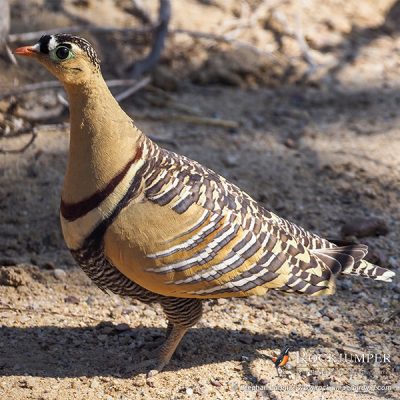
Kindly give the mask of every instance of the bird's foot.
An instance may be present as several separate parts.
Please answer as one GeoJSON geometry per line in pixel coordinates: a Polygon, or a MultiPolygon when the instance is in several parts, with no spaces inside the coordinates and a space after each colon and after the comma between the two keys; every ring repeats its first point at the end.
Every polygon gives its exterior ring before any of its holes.
{"type": "Polygon", "coordinates": [[[145,369],[146,371],[147,369],[146,378],[148,379],[154,376],[160,372],[162,371],[166,364],[166,363],[162,361],[158,358],[150,358],[152,359],[145,360],[135,365],[135,369],[136,371],[145,369]]]}
{"type": "Polygon", "coordinates": [[[161,372],[164,368],[169,362],[180,341],[187,329],[176,325],[171,329],[171,331],[167,338],[158,351],[157,357],[153,357],[140,363],[136,365],[136,369],[141,368],[150,368],[147,374],[147,378],[150,378],[161,372]]]}

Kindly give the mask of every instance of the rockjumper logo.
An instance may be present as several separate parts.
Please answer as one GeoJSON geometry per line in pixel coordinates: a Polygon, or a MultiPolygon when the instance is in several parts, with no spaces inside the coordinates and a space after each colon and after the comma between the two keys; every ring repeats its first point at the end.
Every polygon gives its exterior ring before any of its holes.
{"type": "Polygon", "coordinates": [[[320,354],[311,353],[305,352],[298,352],[295,359],[298,365],[305,364],[310,365],[308,364],[314,365],[318,363],[332,365],[337,367],[344,364],[355,364],[353,363],[362,364],[367,363],[386,364],[391,362],[390,358],[390,354],[383,353],[341,353],[338,355],[328,353],[320,354]]]}
{"type": "Polygon", "coordinates": [[[312,371],[314,375],[326,375],[328,376],[332,374],[332,370],[342,368],[347,368],[359,364],[391,364],[391,359],[390,354],[384,353],[378,353],[370,351],[364,352],[357,349],[349,349],[347,353],[343,351],[339,353],[335,352],[311,350],[307,351],[293,352],[289,355],[289,347],[284,347],[279,355],[271,357],[267,356],[274,364],[279,377],[281,376],[280,371],[284,368],[289,368],[299,372],[306,371],[312,371]]]}

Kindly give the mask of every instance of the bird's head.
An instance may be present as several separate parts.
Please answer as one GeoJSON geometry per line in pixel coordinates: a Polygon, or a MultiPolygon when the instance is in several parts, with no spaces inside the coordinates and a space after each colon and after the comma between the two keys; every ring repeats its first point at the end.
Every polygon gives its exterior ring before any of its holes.
{"type": "Polygon", "coordinates": [[[100,61],[95,51],[89,42],[83,38],[67,34],[57,34],[53,35],[43,35],[35,45],[22,47],[15,50],[16,55],[25,56],[35,58],[63,83],[70,85],[79,85],[90,79],[93,74],[99,73],[100,67],[100,61]]]}

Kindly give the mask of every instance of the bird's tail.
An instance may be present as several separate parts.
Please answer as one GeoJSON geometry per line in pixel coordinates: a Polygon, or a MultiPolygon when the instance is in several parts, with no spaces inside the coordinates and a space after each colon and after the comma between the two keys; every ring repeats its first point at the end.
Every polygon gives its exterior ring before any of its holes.
{"type": "Polygon", "coordinates": [[[330,270],[335,275],[340,274],[351,275],[356,275],[370,278],[376,280],[391,282],[395,274],[394,272],[370,263],[364,259],[368,252],[368,246],[361,244],[351,244],[349,245],[339,246],[331,248],[325,248],[312,250],[312,253],[316,255],[330,270]]]}

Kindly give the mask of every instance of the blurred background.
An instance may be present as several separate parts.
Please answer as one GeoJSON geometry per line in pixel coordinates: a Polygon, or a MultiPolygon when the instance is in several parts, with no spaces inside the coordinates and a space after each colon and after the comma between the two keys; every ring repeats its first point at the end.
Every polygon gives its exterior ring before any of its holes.
{"type": "MultiPolygon", "coordinates": [[[[89,39],[100,56],[103,75],[122,106],[144,132],[161,145],[197,160],[239,185],[268,209],[325,237],[363,242],[370,246],[370,261],[395,269],[400,265],[399,245],[400,229],[400,31],[400,2],[392,0],[114,0],[0,0],[0,262],[8,271],[19,266],[36,272],[31,277],[2,279],[5,286],[23,286],[41,272],[68,271],[74,264],[62,240],[59,224],[58,207],[68,148],[68,110],[64,91],[44,68],[30,60],[14,58],[12,51],[19,46],[33,44],[46,32],[71,32],[89,39]]],[[[354,301],[359,309],[371,308],[368,318],[394,311],[400,295],[398,278],[390,285],[356,279],[339,282],[340,293],[331,300],[319,300],[318,307],[330,305],[337,315],[351,313],[354,301]]],[[[368,340],[398,348],[400,343],[388,324],[386,336],[378,324],[376,336],[368,340]]],[[[281,331],[285,332],[297,316],[291,315],[281,331]]],[[[278,294],[271,297],[280,305],[287,304],[278,294]]],[[[296,299],[299,309],[305,303],[296,299]]]]}

